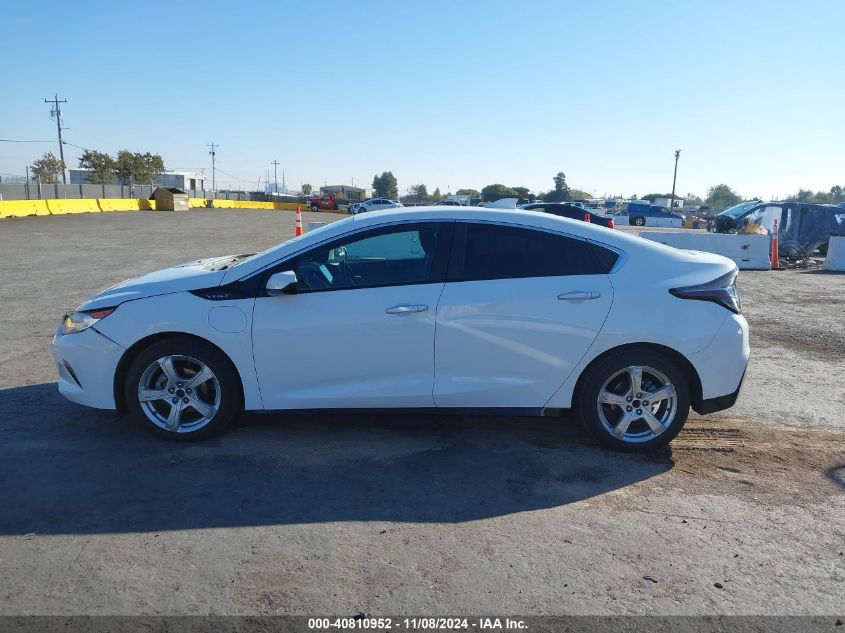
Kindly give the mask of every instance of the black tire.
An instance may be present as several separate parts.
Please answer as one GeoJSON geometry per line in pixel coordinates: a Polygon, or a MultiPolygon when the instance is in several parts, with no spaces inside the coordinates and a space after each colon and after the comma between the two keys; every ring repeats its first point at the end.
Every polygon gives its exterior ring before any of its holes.
{"type": "Polygon", "coordinates": [[[313,212],[319,212],[320,208],[316,205],[311,205],[310,210],[313,212]]]}
{"type": "Polygon", "coordinates": [[[636,216],[638,217],[634,217],[631,221],[632,226],[645,226],[645,218],[640,216],[636,216]]]}
{"type": "MultiPolygon", "coordinates": [[[[643,349],[644,350],[630,350],[608,357],[589,369],[576,396],[578,410],[586,429],[596,440],[613,449],[625,452],[645,452],[665,446],[681,431],[689,415],[690,399],[690,390],[687,377],[682,368],[666,356],[655,351],[643,349]],[[674,387],[675,393],[674,403],[676,408],[674,416],[662,432],[648,439],[634,437],[636,429],[649,429],[643,419],[631,423],[632,437],[628,439],[621,439],[613,434],[606,426],[599,413],[599,395],[606,382],[616,374],[632,366],[655,369],[664,375],[674,387]]],[[[620,415],[624,414],[621,408],[617,409],[610,405],[601,405],[612,408],[603,415],[620,415]]],[[[644,371],[643,388],[649,379],[644,371]]],[[[650,434],[646,431],[643,437],[647,438],[650,434]]],[[[659,416],[663,404],[657,410],[659,416]]],[[[638,404],[636,400],[632,404],[638,404]]]]}
{"type": "MultiPolygon", "coordinates": [[[[243,410],[243,399],[241,383],[235,368],[227,356],[214,346],[197,339],[186,337],[175,337],[158,341],[141,351],[130,364],[124,385],[124,397],[130,415],[134,422],[163,439],[182,442],[202,440],[222,432],[243,410]],[[191,418],[199,416],[200,420],[195,423],[195,429],[188,423],[174,431],[160,426],[147,413],[153,406],[163,417],[170,406],[169,402],[158,398],[153,404],[142,405],[139,399],[139,387],[142,380],[155,379],[157,370],[154,366],[158,360],[167,357],[180,357],[176,362],[178,375],[189,381],[192,375],[185,373],[190,370],[194,360],[210,369],[214,382],[209,381],[197,388],[195,393],[184,396],[199,397],[202,389],[211,395],[199,403],[214,402],[214,413],[207,419],[189,404],[184,408],[187,423],[191,418]]],[[[158,375],[158,381],[169,384],[162,370],[158,375]]]]}

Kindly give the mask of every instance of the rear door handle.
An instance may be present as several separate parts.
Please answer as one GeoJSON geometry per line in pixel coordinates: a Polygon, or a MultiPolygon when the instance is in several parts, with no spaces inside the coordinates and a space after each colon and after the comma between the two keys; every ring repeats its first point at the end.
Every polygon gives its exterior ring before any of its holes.
{"type": "Polygon", "coordinates": [[[569,292],[558,295],[558,300],[573,301],[590,300],[599,298],[602,294],[597,291],[572,291],[574,292],[569,292]]]}
{"type": "Polygon", "coordinates": [[[428,310],[428,306],[423,304],[419,304],[411,305],[404,304],[385,309],[386,314],[405,314],[423,312],[428,310]]]}

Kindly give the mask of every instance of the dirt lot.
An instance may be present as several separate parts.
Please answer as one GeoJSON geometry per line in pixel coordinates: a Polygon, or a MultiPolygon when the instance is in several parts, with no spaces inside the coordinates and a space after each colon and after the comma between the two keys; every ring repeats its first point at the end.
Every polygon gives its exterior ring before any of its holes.
{"type": "MultiPolygon", "coordinates": [[[[0,221],[0,300],[5,316],[0,348],[0,614],[378,614],[487,613],[542,614],[841,614],[845,608],[845,332],[842,327],[845,275],[797,272],[741,273],[740,283],[752,333],[752,360],[745,389],[735,409],[704,418],[694,416],[669,450],[646,456],[617,455],[595,447],[572,420],[463,417],[248,416],[237,429],[216,440],[187,447],[160,442],[109,414],[78,407],[57,396],[48,345],[62,309],[75,307],[88,294],[137,273],[201,256],[251,251],[293,235],[292,213],[206,210],[179,214],[137,213],[0,221]]],[[[306,213],[306,221],[338,217],[306,213]]]]}

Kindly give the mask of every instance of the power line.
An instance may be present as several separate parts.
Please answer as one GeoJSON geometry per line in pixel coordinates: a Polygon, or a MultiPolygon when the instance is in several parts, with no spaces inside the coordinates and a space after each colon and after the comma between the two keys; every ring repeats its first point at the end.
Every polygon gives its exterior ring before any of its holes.
{"type": "Polygon", "coordinates": [[[51,103],[55,106],[51,110],[51,117],[55,117],[57,126],[58,139],[60,154],[60,158],[62,162],[62,176],[63,184],[67,184],[66,175],[66,171],[64,167],[64,159],[62,135],[62,115],[60,103],[67,103],[66,99],[59,100],[56,92],[53,100],[44,99],[44,103],[51,103]]]}
{"type": "Polygon", "coordinates": [[[19,143],[50,143],[55,142],[52,140],[31,140],[9,139],[0,139],[0,142],[19,143]]]}

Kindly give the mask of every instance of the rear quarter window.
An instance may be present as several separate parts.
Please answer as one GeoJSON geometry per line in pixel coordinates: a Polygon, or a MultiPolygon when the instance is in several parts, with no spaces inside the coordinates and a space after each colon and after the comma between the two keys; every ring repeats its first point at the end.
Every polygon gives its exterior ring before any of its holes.
{"type": "Polygon", "coordinates": [[[578,239],[528,228],[479,223],[467,223],[458,225],[448,279],[452,281],[466,281],[557,276],[603,274],[611,269],[616,260],[616,253],[578,239]]]}

